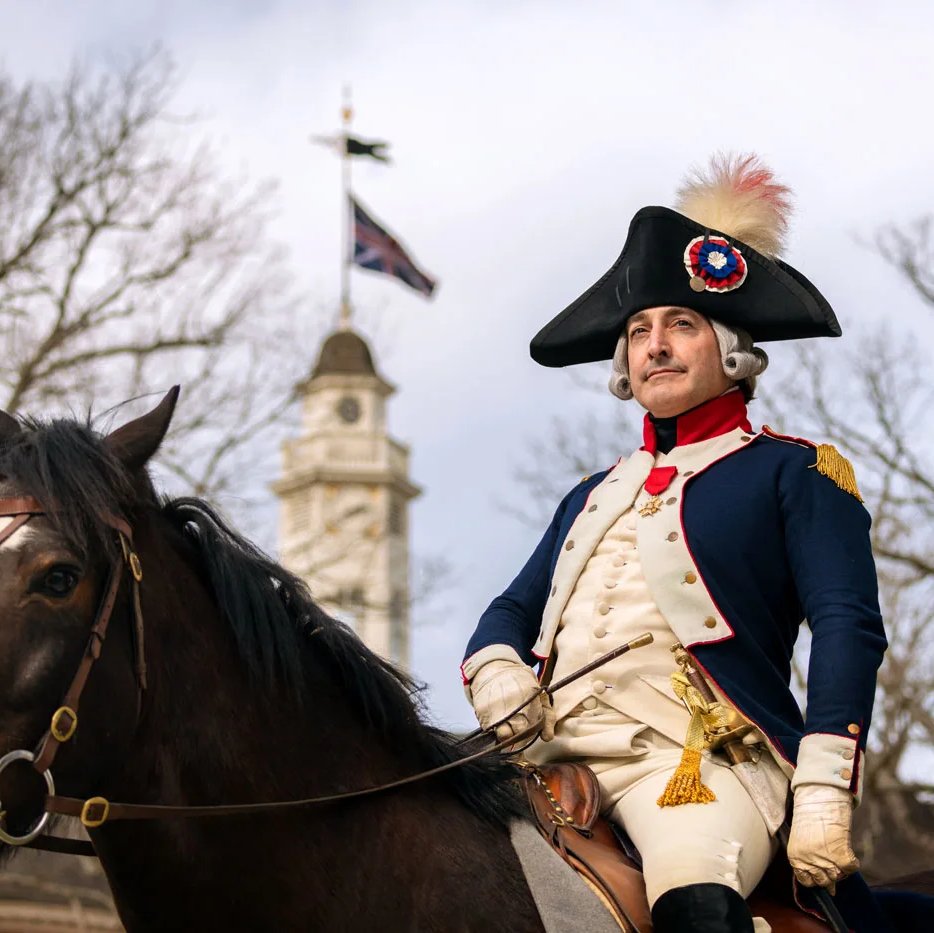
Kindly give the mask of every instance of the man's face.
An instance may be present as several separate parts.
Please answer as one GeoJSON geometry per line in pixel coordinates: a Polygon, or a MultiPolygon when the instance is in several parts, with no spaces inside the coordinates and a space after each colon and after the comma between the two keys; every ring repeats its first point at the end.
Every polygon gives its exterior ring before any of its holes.
{"type": "Polygon", "coordinates": [[[628,360],[632,392],[637,401],[655,417],[669,417],[677,415],[725,392],[733,383],[724,372],[717,338],[707,318],[686,308],[670,307],[656,307],[639,312],[627,321],[628,360]]]}

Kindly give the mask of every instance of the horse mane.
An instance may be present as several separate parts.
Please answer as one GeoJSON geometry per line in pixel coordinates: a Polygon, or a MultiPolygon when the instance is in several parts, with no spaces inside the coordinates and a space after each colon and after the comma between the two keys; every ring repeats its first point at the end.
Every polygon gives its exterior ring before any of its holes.
{"type": "MultiPolygon", "coordinates": [[[[269,690],[287,689],[300,700],[307,699],[314,685],[308,681],[308,648],[328,667],[343,693],[369,728],[388,739],[394,746],[410,751],[426,770],[461,758],[478,747],[458,746],[454,736],[425,722],[420,695],[424,687],[367,647],[347,626],[327,614],[315,603],[305,582],[263,553],[256,545],[232,529],[209,504],[193,496],[163,500],[162,514],[194,544],[215,597],[230,626],[240,655],[255,686],[269,690]]],[[[500,823],[529,814],[514,785],[515,767],[496,756],[456,768],[443,777],[465,804],[487,820],[500,823]]]]}
{"type": "Polygon", "coordinates": [[[106,517],[126,514],[139,497],[139,490],[124,466],[88,424],[66,419],[45,420],[21,419],[22,431],[5,439],[0,447],[0,478],[15,481],[17,492],[35,497],[46,510],[48,518],[59,533],[85,557],[93,551],[102,552],[112,559],[118,552],[117,540],[106,517]]]}

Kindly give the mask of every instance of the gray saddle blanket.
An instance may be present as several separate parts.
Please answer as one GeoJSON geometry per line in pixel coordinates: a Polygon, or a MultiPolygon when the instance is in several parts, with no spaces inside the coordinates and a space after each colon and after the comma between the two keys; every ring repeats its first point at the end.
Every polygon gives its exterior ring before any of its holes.
{"type": "Polygon", "coordinates": [[[560,858],[531,822],[517,820],[510,825],[510,837],[536,905],[546,933],[579,933],[582,929],[592,933],[620,933],[620,928],[611,914],[579,875],[560,858]]]}

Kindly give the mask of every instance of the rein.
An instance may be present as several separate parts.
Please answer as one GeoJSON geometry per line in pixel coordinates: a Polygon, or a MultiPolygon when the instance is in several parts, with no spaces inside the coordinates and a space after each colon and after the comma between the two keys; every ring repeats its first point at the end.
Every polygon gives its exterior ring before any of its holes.
{"type": "MultiPolygon", "coordinates": [[[[123,557],[112,565],[105,594],[99,606],[79,668],[34,753],[21,748],[0,757],[0,773],[16,760],[28,761],[45,780],[48,791],[42,816],[27,833],[18,837],[5,831],[0,803],[0,840],[12,846],[28,846],[69,854],[96,855],[93,846],[86,841],[40,835],[52,814],[78,818],[86,829],[94,829],[110,821],[194,818],[272,813],[294,808],[334,803],[377,794],[426,780],[534,739],[541,729],[537,724],[470,754],[431,769],[371,787],[295,800],[229,805],[182,806],[116,803],[99,796],[83,799],[57,795],[50,768],[60,747],[74,736],[78,723],[78,704],[94,663],[100,656],[126,567],[130,570],[133,606],[137,681],[141,695],[146,688],[146,671],[143,634],[143,620],[139,590],[143,575],[140,560],[133,548],[131,527],[122,517],[106,516],[105,523],[117,532],[123,557]]],[[[532,696],[486,729],[475,731],[460,741],[460,745],[484,733],[492,733],[538,697],[547,696],[629,650],[650,643],[653,636],[646,634],[609,652],[550,687],[543,684],[532,696]]],[[[0,533],[0,546],[33,517],[47,512],[33,497],[0,497],[0,516],[13,519],[0,533]]]]}

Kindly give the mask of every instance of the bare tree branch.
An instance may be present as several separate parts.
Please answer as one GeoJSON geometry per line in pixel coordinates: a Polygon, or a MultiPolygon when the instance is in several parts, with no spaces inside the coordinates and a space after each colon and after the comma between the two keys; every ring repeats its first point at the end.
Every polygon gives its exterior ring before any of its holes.
{"type": "Polygon", "coordinates": [[[186,395],[173,436],[161,455],[169,471],[200,495],[213,495],[229,488],[248,460],[243,451],[252,444],[273,447],[308,361],[295,354],[295,305],[289,298],[281,253],[267,242],[264,233],[271,187],[222,179],[208,145],[190,141],[190,120],[182,128],[169,110],[175,84],[172,62],[157,51],[118,70],[89,72],[76,68],[62,85],[17,84],[0,74],[0,329],[6,350],[0,364],[0,400],[8,410],[89,410],[181,382],[186,395]]]}

